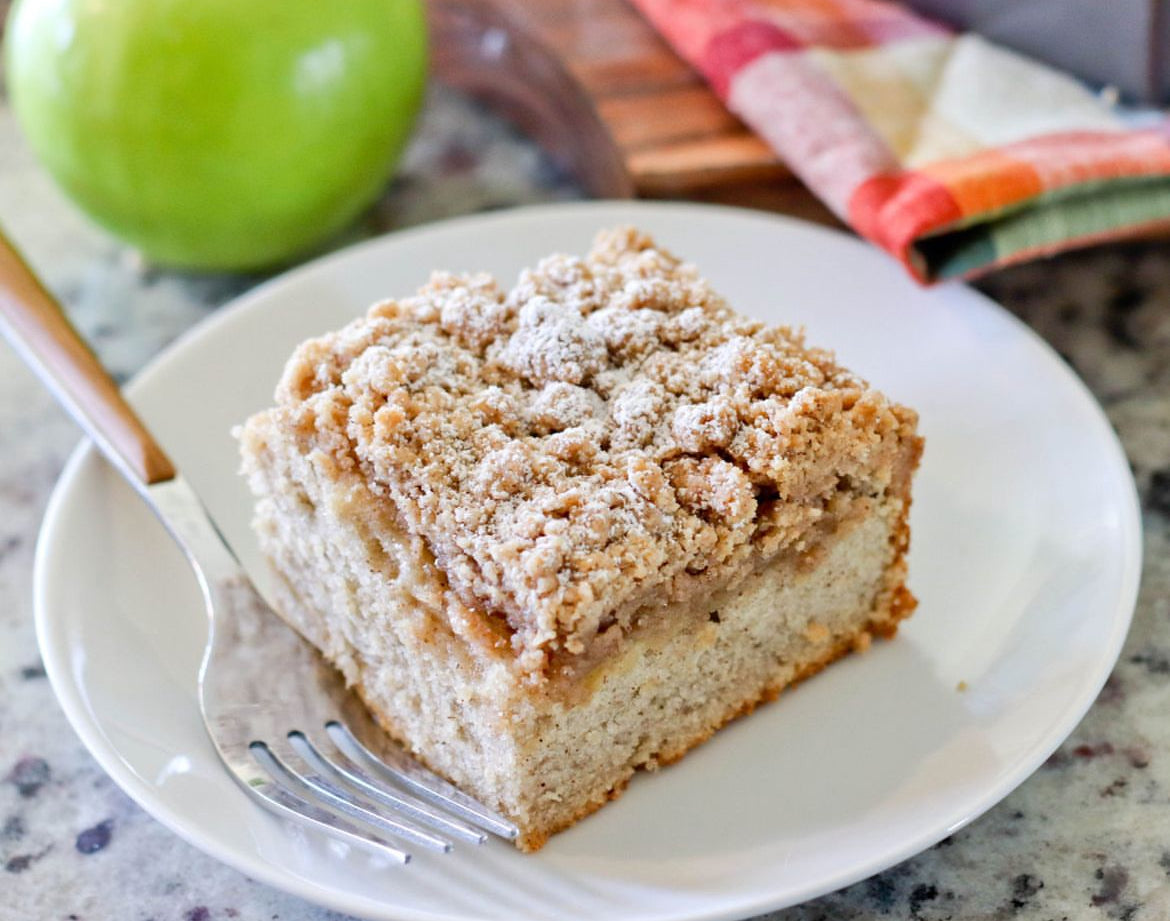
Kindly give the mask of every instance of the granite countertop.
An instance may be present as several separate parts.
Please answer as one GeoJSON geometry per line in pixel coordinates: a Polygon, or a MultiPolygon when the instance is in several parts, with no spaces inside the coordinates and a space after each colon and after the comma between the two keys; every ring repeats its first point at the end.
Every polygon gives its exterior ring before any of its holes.
{"type": "MultiPolygon", "coordinates": [[[[1134,626],[1116,670],[1087,718],[1041,770],[983,818],[916,858],[836,894],[772,916],[780,921],[875,919],[1019,919],[1025,921],[1108,918],[1144,921],[1170,918],[1170,696],[1170,244],[1112,246],[1002,272],[980,286],[1053,343],[1102,401],[1124,442],[1144,499],[1146,532],[1145,576],[1134,626]]],[[[32,627],[31,578],[34,543],[45,503],[78,433],[9,350],[0,345],[0,916],[13,921],[218,921],[222,919],[316,921],[339,917],[261,885],[192,848],[145,814],[104,775],[65,722],[40,665],[32,627]]],[[[153,269],[79,217],[35,165],[17,135],[9,109],[0,102],[0,211],[4,225],[59,296],[115,376],[125,379],[183,330],[259,280],[256,276],[190,276],[153,269]]],[[[349,239],[456,213],[578,194],[531,146],[463,99],[441,92],[433,94],[403,170],[379,207],[349,239]]]]}

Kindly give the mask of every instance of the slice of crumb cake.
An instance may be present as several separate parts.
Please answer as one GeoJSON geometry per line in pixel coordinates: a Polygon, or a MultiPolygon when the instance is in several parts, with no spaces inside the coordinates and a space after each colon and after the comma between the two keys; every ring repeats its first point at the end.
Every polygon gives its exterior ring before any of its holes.
{"type": "Polygon", "coordinates": [[[491,277],[436,274],[413,298],[382,303],[340,331],[304,343],[291,358],[277,389],[276,406],[251,418],[240,432],[244,469],[257,499],[254,526],[281,578],[277,608],[342,670],[386,729],[425,763],[519,824],[527,851],[611,799],[638,769],[673,761],[729,720],[878,635],[889,636],[915,606],[905,582],[911,478],[922,450],[914,412],[889,401],[789,328],[766,326],[734,312],[695,272],[632,229],[602,233],[585,259],[551,255],[505,293],[491,277]]]}

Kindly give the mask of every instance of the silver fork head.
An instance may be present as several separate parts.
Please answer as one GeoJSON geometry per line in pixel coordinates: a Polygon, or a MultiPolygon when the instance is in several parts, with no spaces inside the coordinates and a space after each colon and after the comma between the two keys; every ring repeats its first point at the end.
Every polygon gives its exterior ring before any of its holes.
{"type": "Polygon", "coordinates": [[[406,786],[430,786],[438,802],[461,818],[433,818],[434,809],[415,797],[392,792],[394,769],[373,757],[382,741],[369,719],[306,643],[278,621],[253,588],[192,490],[124,399],[45,287],[0,232],[0,329],[116,468],[154,510],[185,553],[201,583],[213,625],[200,676],[200,702],[210,737],[235,778],[262,805],[356,843],[373,845],[404,861],[408,855],[392,842],[401,838],[445,850],[451,842],[421,827],[418,820],[472,840],[483,840],[472,825],[509,837],[516,829],[435,779],[423,781],[417,769],[402,774],[406,786]],[[346,755],[334,747],[334,738],[353,741],[346,755]],[[411,820],[396,818],[405,811],[411,820]]]}
{"type": "Polygon", "coordinates": [[[314,827],[350,844],[373,848],[401,862],[409,861],[408,845],[449,852],[455,840],[480,844],[491,834],[511,841],[519,834],[516,826],[464,794],[411,759],[379,728],[359,699],[313,647],[274,613],[245,575],[186,482],[178,479],[148,488],[148,498],[185,551],[202,585],[212,625],[199,677],[200,702],[207,730],[222,760],[242,787],[262,806],[282,816],[314,827]]]}

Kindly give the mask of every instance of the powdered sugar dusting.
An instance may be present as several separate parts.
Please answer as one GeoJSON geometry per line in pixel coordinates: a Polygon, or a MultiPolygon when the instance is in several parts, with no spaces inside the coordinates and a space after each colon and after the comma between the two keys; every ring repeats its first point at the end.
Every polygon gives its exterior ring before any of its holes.
{"type": "Polygon", "coordinates": [[[581,384],[588,381],[605,366],[607,359],[607,345],[596,329],[586,323],[578,304],[572,301],[560,302],[538,295],[520,308],[517,328],[499,351],[498,362],[531,384],[538,386],[554,381],[581,384]]]}

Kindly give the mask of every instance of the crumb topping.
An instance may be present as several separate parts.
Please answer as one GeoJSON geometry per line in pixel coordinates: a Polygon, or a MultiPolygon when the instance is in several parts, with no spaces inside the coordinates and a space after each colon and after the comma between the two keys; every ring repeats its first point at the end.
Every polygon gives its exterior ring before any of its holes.
{"type": "Polygon", "coordinates": [[[358,466],[378,494],[393,501],[407,528],[425,540],[451,588],[466,604],[507,622],[521,669],[536,674],[548,665],[550,654],[580,655],[598,633],[616,624],[624,628],[638,606],[656,598],[667,603],[694,583],[730,572],[758,556],[787,548],[818,520],[835,492],[861,484],[874,495],[889,486],[914,431],[915,414],[888,401],[790,328],[767,326],[736,314],[695,272],[635,230],[625,228],[602,233],[584,259],[559,254],[543,260],[506,293],[490,276],[437,273],[414,297],[381,303],[341,331],[304,343],[293,356],[278,387],[277,402],[310,447],[333,452],[339,463],[358,466]]]}

